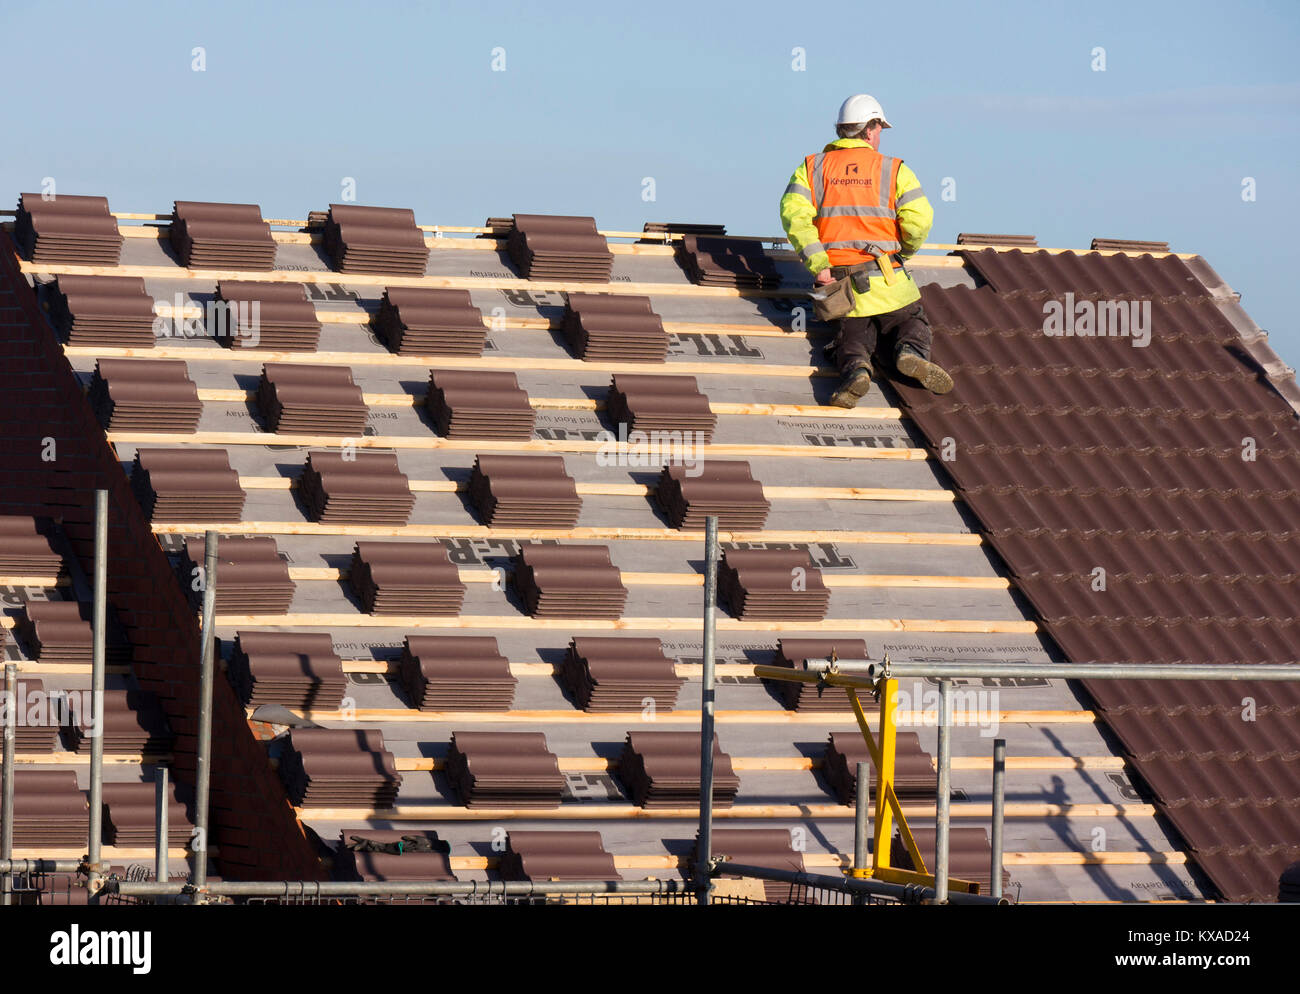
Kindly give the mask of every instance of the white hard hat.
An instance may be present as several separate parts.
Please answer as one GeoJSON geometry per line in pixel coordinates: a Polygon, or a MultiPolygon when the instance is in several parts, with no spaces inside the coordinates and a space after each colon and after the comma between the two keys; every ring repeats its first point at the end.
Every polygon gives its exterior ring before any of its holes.
{"type": "Polygon", "coordinates": [[[865,94],[855,94],[846,99],[841,106],[836,124],[866,124],[873,120],[879,119],[885,128],[891,127],[879,102],[872,96],[865,94]]]}

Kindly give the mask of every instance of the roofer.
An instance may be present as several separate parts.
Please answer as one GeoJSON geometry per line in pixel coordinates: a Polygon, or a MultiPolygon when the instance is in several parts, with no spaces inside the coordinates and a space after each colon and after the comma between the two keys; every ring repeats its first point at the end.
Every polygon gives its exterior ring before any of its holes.
{"type": "Polygon", "coordinates": [[[814,308],[823,320],[839,319],[839,331],[825,351],[833,356],[842,377],[830,404],[851,409],[870,390],[873,357],[881,358],[934,393],[947,393],[954,384],[948,372],[929,360],[933,335],[921,304],[919,290],[903,265],[923,244],[933,223],[933,211],[914,173],[900,160],[879,154],[878,148],[882,130],[891,127],[877,99],[860,93],[843,101],[836,125],[837,139],[803,161],[795,171],[780,202],[781,219],[788,239],[814,277],[814,308]]]}

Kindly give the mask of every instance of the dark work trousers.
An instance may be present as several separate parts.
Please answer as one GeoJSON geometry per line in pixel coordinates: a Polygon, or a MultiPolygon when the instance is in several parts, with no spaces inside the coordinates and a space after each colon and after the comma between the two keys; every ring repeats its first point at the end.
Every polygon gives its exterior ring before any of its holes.
{"type": "Polygon", "coordinates": [[[893,367],[899,349],[905,345],[912,345],[925,359],[930,357],[933,335],[920,300],[894,311],[866,317],[853,317],[840,319],[838,332],[833,342],[834,359],[841,374],[847,373],[854,366],[864,362],[876,369],[880,369],[880,362],[873,358],[877,353],[889,367],[893,367]]]}

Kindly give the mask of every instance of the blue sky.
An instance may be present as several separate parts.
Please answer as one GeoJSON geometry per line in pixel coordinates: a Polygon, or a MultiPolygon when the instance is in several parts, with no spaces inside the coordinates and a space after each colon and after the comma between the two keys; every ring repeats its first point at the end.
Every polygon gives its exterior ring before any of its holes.
{"type": "Polygon", "coordinates": [[[1036,234],[1041,245],[1086,248],[1093,235],[1165,240],[1177,251],[1200,252],[1243,297],[1244,305],[1288,363],[1300,365],[1300,327],[1288,290],[1297,271],[1300,3],[917,3],[913,4],[677,3],[124,3],[17,3],[0,0],[11,96],[0,115],[5,141],[0,180],[7,201],[52,175],[60,192],[108,195],[114,210],[167,211],[173,199],[257,202],[267,217],[298,217],[340,199],[344,177],[353,177],[359,203],[412,207],[422,223],[481,224],[488,215],[543,211],[593,215],[604,228],[639,228],[646,219],[724,223],[736,234],[779,234],[778,198],[797,161],[829,140],[838,103],[853,91],[874,93],[894,123],[881,149],[908,160],[937,207],[932,241],[951,241],[960,230],[1036,234]],[[955,201],[939,200],[943,178],[955,180],[955,201]],[[205,70],[192,71],[194,47],[204,48],[205,70]],[[504,49],[505,71],[492,71],[493,49],[504,49]],[[654,179],[655,202],[642,200],[645,177],[654,179]],[[1255,201],[1242,201],[1245,178],[1254,178],[1255,201]]]}

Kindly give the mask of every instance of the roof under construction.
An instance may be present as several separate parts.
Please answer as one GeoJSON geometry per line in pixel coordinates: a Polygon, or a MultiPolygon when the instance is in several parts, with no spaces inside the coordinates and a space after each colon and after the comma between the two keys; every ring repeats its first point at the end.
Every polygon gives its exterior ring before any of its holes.
{"type": "MultiPolygon", "coordinates": [[[[831,331],[806,313],[806,275],[790,251],[700,225],[605,233],[590,219],[518,214],[475,229],[421,228],[409,211],[319,204],[308,221],[264,221],[257,206],[177,203],[167,215],[114,217],[100,199],[75,200],[59,215],[28,194],[0,251],[0,383],[5,398],[0,513],[35,519],[63,562],[5,564],[7,658],[50,685],[89,687],[85,657],[52,663],[44,643],[17,630],[28,603],[87,600],[93,489],[110,490],[110,597],[123,706],[167,726],[168,740],[129,738],[112,778],[139,783],[166,757],[183,789],[192,783],[204,531],[220,532],[216,629],[226,680],[218,680],[212,842],[215,869],[228,878],[651,878],[684,872],[694,844],[698,799],[704,516],[721,517],[715,813],[717,851],[832,873],[852,863],[855,722],[843,691],[763,683],[752,666],[829,655],[917,661],[1250,663],[1295,661],[1300,453],[1296,383],[1207,261],[1152,243],[1107,242],[1085,253],[1041,248],[1023,236],[972,236],[909,261],[935,331],[934,356],[957,381],[943,398],[885,380],[852,411],[825,406],[837,379],[822,353],[831,331]],[[1044,324],[1060,300],[1127,321],[1123,336],[1044,324]],[[354,837],[387,844],[398,834],[436,839],[431,848],[398,856],[345,848],[354,837]]],[[[1032,678],[957,686],[951,816],[986,883],[993,737],[1007,739],[1006,870],[1021,901],[1275,900],[1279,873],[1300,857],[1300,691],[1289,685],[1089,684],[1032,678]]],[[[905,680],[899,794],[921,835],[934,826],[937,687],[905,680]]],[[[20,753],[21,770],[86,772],[68,735],[20,753]]],[[[60,855],[20,843],[17,855],[60,855]]]]}

